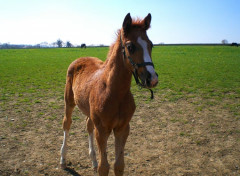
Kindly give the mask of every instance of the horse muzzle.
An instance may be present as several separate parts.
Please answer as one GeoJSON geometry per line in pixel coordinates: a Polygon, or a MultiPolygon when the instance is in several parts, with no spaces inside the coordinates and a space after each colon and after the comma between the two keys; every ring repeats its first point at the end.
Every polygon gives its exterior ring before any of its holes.
{"type": "Polygon", "coordinates": [[[158,74],[156,72],[152,74],[150,72],[146,71],[146,73],[141,75],[140,78],[143,84],[146,88],[153,88],[157,86],[158,82],[158,74]]]}

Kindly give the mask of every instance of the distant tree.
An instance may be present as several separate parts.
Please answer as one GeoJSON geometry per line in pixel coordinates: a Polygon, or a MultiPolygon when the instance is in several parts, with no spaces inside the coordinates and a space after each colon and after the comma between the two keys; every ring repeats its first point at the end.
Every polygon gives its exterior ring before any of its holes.
{"type": "Polygon", "coordinates": [[[54,42],[50,44],[50,47],[57,47],[57,42],[54,42]]]}
{"type": "Polygon", "coordinates": [[[71,41],[67,41],[66,46],[68,48],[72,47],[73,45],[69,42],[71,41]]]}
{"type": "Polygon", "coordinates": [[[41,45],[39,44],[37,44],[33,47],[40,48],[41,48],[41,45]]]}
{"type": "Polygon", "coordinates": [[[59,48],[61,48],[63,45],[63,41],[60,39],[58,39],[56,43],[59,48]]]}
{"type": "Polygon", "coordinates": [[[49,47],[49,46],[48,42],[41,42],[40,45],[40,47],[49,47]]]}
{"type": "Polygon", "coordinates": [[[225,45],[226,44],[228,44],[228,41],[225,39],[224,39],[220,42],[225,45]]]}
{"type": "Polygon", "coordinates": [[[2,48],[6,49],[11,47],[10,46],[8,43],[3,43],[2,46],[2,48]]]}

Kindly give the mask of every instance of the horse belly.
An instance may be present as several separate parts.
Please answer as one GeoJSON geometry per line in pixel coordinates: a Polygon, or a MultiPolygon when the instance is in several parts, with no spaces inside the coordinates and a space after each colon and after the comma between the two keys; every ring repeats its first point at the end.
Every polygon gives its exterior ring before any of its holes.
{"type": "Polygon", "coordinates": [[[82,89],[81,90],[78,86],[76,89],[75,87],[74,95],[74,99],[75,103],[82,112],[84,114],[87,116],[91,115],[90,114],[89,98],[89,94],[86,90],[82,89]]]}

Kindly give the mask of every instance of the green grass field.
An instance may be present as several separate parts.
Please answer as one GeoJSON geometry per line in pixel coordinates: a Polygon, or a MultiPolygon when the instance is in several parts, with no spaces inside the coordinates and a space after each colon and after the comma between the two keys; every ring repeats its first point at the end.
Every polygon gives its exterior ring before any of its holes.
{"type": "MultiPolygon", "coordinates": [[[[150,101],[150,91],[143,89],[138,89],[133,78],[132,82],[132,90],[137,106],[136,112],[130,123],[131,131],[126,147],[126,164],[125,175],[239,175],[240,162],[239,158],[240,130],[240,48],[227,46],[155,46],[152,55],[156,70],[159,75],[159,85],[154,89],[155,99],[150,101]]],[[[85,116],[78,111],[74,111],[72,118],[74,122],[71,127],[70,140],[69,166],[74,172],[69,172],[59,169],[59,152],[62,139],[62,122],[64,107],[64,91],[66,71],[70,63],[77,58],[84,56],[94,56],[104,60],[109,48],[89,48],[85,49],[73,48],[63,48],[61,49],[22,49],[0,50],[0,142],[1,164],[0,175],[72,175],[75,171],[81,175],[92,175],[91,163],[88,154],[87,139],[88,135],[85,128],[85,116]]],[[[109,155],[110,161],[114,161],[114,139],[109,138],[109,155]]]]}
{"type": "MultiPolygon", "coordinates": [[[[240,90],[240,48],[224,46],[163,46],[153,48],[153,58],[156,70],[159,74],[159,83],[158,87],[154,89],[155,94],[165,95],[165,98],[173,100],[188,96],[200,95],[205,97],[212,96],[216,96],[220,97],[227,96],[239,96],[240,90]]],[[[0,84],[1,96],[1,100],[9,99],[13,95],[20,96],[25,93],[37,93],[40,97],[42,92],[48,91],[56,93],[60,96],[63,92],[65,81],[65,77],[68,66],[72,61],[79,57],[86,56],[94,56],[104,60],[108,52],[108,48],[95,48],[79,49],[75,48],[71,49],[24,49],[0,50],[0,76],[1,80],[0,84]]],[[[133,80],[133,92],[143,92],[138,89],[133,80]]]]}

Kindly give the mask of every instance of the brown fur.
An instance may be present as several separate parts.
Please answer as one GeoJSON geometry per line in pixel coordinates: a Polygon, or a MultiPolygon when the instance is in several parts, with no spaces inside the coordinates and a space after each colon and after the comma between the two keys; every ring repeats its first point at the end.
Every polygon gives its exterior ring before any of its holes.
{"type": "MultiPolygon", "coordinates": [[[[129,123],[135,110],[135,105],[133,97],[130,91],[132,72],[133,69],[128,60],[124,59],[123,57],[120,39],[120,35],[125,31],[119,29],[117,40],[110,48],[107,60],[103,62],[97,58],[87,57],[78,59],[71,63],[68,69],[67,73],[65,93],[65,115],[63,121],[63,129],[69,131],[72,122],[71,115],[74,108],[77,105],[80,110],[88,117],[87,122],[87,128],[89,133],[95,132],[96,139],[99,151],[100,159],[98,170],[99,175],[108,175],[109,167],[106,151],[108,137],[113,130],[115,138],[115,144],[116,160],[114,166],[115,175],[123,175],[124,165],[124,148],[129,132],[129,123]]],[[[144,20],[137,20],[132,23],[132,27],[127,36],[127,37],[122,38],[123,42],[130,41],[136,42],[137,37],[140,36],[145,39],[148,40],[146,33],[145,24],[144,20]]],[[[142,62],[142,52],[138,52],[134,58],[136,60],[142,62]]]]}

